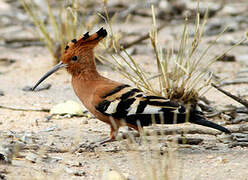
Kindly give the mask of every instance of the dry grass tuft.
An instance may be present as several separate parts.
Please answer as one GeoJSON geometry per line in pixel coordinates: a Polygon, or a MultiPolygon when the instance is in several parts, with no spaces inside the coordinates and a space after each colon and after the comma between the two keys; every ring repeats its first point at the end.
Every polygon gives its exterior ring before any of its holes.
{"type": "MultiPolygon", "coordinates": [[[[47,0],[44,1],[47,6],[47,12],[42,11],[41,4],[36,4],[35,1],[19,0],[22,4],[24,8],[29,15],[32,19],[42,39],[45,43],[49,51],[53,57],[55,63],[59,62],[61,54],[62,54],[67,43],[76,37],[80,36],[84,32],[91,29],[94,25],[98,23],[99,17],[96,15],[92,15],[91,17],[87,17],[88,19],[86,24],[84,18],[86,12],[82,11],[82,9],[87,9],[87,7],[82,7],[78,0],[64,1],[59,1],[59,8],[53,8],[51,3],[47,0]]],[[[87,6],[87,3],[83,3],[84,6],[87,6]]]]}
{"type": "Polygon", "coordinates": [[[218,56],[208,60],[207,59],[209,51],[215,44],[220,37],[225,32],[226,28],[217,36],[215,40],[210,43],[208,47],[203,50],[200,54],[197,50],[201,48],[201,45],[204,28],[207,22],[208,16],[208,12],[206,12],[204,18],[200,21],[200,16],[199,9],[196,10],[196,18],[193,39],[189,39],[189,32],[188,21],[186,17],[178,53],[174,53],[174,48],[168,49],[163,48],[158,42],[158,36],[155,13],[154,9],[152,6],[153,23],[150,35],[151,44],[153,48],[157,67],[157,72],[155,75],[149,76],[146,72],[128,52],[120,46],[119,39],[116,39],[111,27],[112,25],[111,21],[108,17],[105,19],[111,30],[111,34],[113,46],[120,48],[115,48],[115,54],[109,54],[113,61],[109,61],[107,57],[100,56],[99,58],[109,62],[125,77],[134,83],[139,88],[145,91],[156,95],[165,97],[186,104],[197,105],[199,97],[205,94],[211,87],[211,83],[212,75],[209,70],[210,66],[220,57],[244,41],[243,39],[233,46],[222,53],[218,56]],[[155,88],[154,83],[154,79],[159,88],[155,88]]]}

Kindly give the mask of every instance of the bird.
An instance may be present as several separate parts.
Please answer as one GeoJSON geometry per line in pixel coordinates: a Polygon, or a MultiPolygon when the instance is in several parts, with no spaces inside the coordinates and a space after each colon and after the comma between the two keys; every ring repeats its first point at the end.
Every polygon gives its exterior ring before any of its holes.
{"type": "Polygon", "coordinates": [[[149,94],[129,85],[109,79],[99,74],[96,68],[94,53],[94,49],[102,39],[106,37],[107,33],[106,29],[102,28],[91,35],[87,32],[78,39],[74,39],[66,45],[64,52],[61,57],[61,61],[50,70],[42,76],[32,89],[34,90],[37,86],[53,73],[62,68],[66,68],[67,71],[72,77],[71,83],[75,93],[84,106],[97,118],[110,126],[110,137],[102,143],[109,142],[116,140],[119,128],[122,126],[127,126],[135,130],[140,131],[144,126],[148,126],[154,123],[159,124],[176,124],[188,122],[216,129],[225,133],[231,133],[228,129],[222,126],[208,120],[204,117],[202,113],[194,108],[187,110],[186,106],[161,96],[149,94]]]}

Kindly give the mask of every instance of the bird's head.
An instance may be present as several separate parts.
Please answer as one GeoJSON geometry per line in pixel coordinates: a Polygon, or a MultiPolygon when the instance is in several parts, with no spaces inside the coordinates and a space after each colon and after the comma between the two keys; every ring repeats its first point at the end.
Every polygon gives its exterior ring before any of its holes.
{"type": "Polygon", "coordinates": [[[65,67],[70,74],[74,75],[84,71],[93,69],[94,71],[95,66],[94,61],[94,57],[93,50],[100,40],[107,36],[107,31],[102,28],[95,33],[89,36],[89,32],[86,33],[81,37],[77,40],[78,39],[73,39],[71,42],[66,45],[65,50],[61,57],[61,61],[45,74],[36,84],[33,88],[33,90],[42,82],[53,73],[62,68],[65,67]]]}

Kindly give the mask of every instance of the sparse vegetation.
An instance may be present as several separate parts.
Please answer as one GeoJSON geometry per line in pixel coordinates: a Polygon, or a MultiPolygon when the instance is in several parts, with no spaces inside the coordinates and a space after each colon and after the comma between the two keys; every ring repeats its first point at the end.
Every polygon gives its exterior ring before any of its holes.
{"type": "MultiPolygon", "coordinates": [[[[157,73],[149,76],[146,72],[126,50],[122,48],[114,34],[111,29],[112,23],[107,14],[106,16],[106,20],[111,30],[112,43],[114,47],[120,47],[118,48],[114,48],[116,54],[108,54],[114,62],[114,67],[128,79],[133,82],[136,86],[145,91],[177,101],[185,104],[189,104],[196,106],[199,98],[205,94],[211,87],[211,81],[212,75],[209,70],[211,65],[220,57],[221,57],[235,47],[246,40],[246,37],[240,41],[214,58],[206,61],[210,50],[225,31],[227,27],[219,34],[217,35],[215,40],[211,42],[207,48],[200,54],[196,51],[201,47],[202,37],[204,33],[204,28],[207,22],[208,16],[208,12],[207,10],[201,24],[199,9],[196,9],[195,29],[193,35],[193,40],[189,40],[189,34],[188,21],[186,17],[183,31],[178,52],[174,53],[174,47],[165,49],[158,42],[158,36],[156,18],[154,8],[152,5],[152,12],[153,24],[150,33],[150,39],[154,52],[154,57],[157,67],[157,73]],[[159,86],[154,86],[154,83],[159,84],[159,86]]],[[[101,56],[102,59],[111,63],[108,57],[101,56]]],[[[104,12],[108,13],[107,10],[104,12]]]]}
{"type": "Polygon", "coordinates": [[[84,17],[84,13],[86,13],[84,9],[87,9],[87,3],[85,3],[85,7],[81,7],[78,0],[66,1],[60,1],[57,3],[60,7],[55,10],[52,6],[52,4],[50,1],[46,0],[42,3],[46,4],[47,8],[47,12],[44,12],[40,6],[40,4],[36,4],[35,1],[19,0],[22,4],[26,11],[32,19],[38,31],[41,36],[41,38],[45,43],[49,51],[53,57],[55,63],[59,62],[61,53],[63,53],[65,45],[73,39],[80,36],[85,32],[90,30],[94,26],[98,23],[98,19],[99,19],[97,15],[93,15],[85,21],[84,17]]]}
{"type": "Polygon", "coordinates": [[[120,34],[113,32],[112,26],[115,16],[111,20],[108,13],[107,4],[108,1],[103,1],[105,15],[98,13],[98,16],[92,15],[94,20],[82,24],[83,17],[79,10],[79,3],[77,0],[73,0],[70,5],[64,7],[61,2],[59,12],[55,12],[48,1],[45,1],[48,9],[48,20],[49,26],[46,25],[40,15],[34,12],[38,11],[39,7],[32,1],[28,3],[26,0],[19,0],[23,2],[23,6],[41,33],[46,44],[55,61],[58,62],[61,54],[64,50],[64,46],[72,39],[81,35],[83,30],[89,30],[98,22],[98,18],[103,18],[109,27],[110,36],[105,41],[105,48],[109,55],[108,57],[96,54],[98,60],[106,61],[114,65],[117,69],[121,73],[138,87],[153,94],[159,95],[186,104],[196,105],[200,96],[204,95],[211,87],[211,74],[209,70],[210,67],[217,59],[225,54],[244,40],[241,41],[229,49],[223,52],[218,56],[210,60],[205,61],[210,50],[221,36],[225,30],[225,29],[217,36],[215,40],[211,42],[209,46],[200,55],[197,49],[201,47],[202,39],[204,32],[204,28],[207,22],[208,16],[208,12],[206,11],[201,23],[199,10],[196,10],[195,26],[192,40],[189,39],[189,33],[188,20],[186,18],[179,48],[177,53],[174,52],[174,47],[170,48],[165,48],[160,45],[157,40],[158,36],[155,12],[154,8],[152,8],[152,16],[153,22],[150,34],[150,39],[154,52],[154,58],[157,65],[157,72],[152,75],[148,75],[144,69],[137,62],[120,44],[120,34]],[[46,27],[51,27],[53,31],[51,31],[46,27]],[[154,87],[154,83],[159,85],[154,87]],[[115,61],[109,61],[110,58],[115,61]]]}

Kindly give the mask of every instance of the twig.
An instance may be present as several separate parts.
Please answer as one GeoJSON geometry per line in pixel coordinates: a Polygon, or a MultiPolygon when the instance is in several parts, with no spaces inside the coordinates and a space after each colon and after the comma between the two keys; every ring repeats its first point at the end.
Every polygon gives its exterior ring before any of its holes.
{"type": "Polygon", "coordinates": [[[222,113],[224,112],[221,111],[216,111],[212,113],[210,113],[205,115],[205,117],[210,118],[212,118],[218,116],[222,113]]]}
{"type": "Polygon", "coordinates": [[[2,38],[5,42],[5,43],[9,44],[10,43],[16,43],[31,42],[40,42],[41,39],[39,38],[31,38],[23,37],[25,38],[20,37],[22,38],[18,38],[12,37],[14,38],[8,38],[0,37],[1,40],[2,38]]]}
{"type": "MultiPolygon", "coordinates": [[[[235,45],[237,42],[236,41],[226,42],[220,41],[218,41],[214,43],[219,44],[231,46],[235,45]]],[[[248,46],[248,42],[246,41],[241,42],[239,45],[242,46],[248,46]]],[[[213,41],[211,40],[206,43],[213,43],[213,41]]]]}
{"type": "Polygon", "coordinates": [[[224,81],[220,83],[220,86],[230,85],[241,84],[247,84],[248,82],[248,78],[242,78],[244,79],[239,79],[228,81],[224,81]]]}
{"type": "Polygon", "coordinates": [[[232,148],[237,146],[242,147],[248,147],[248,142],[236,142],[231,144],[227,147],[232,148]]]}
{"type": "MultiPolygon", "coordinates": [[[[147,33],[146,34],[141,36],[137,39],[131,42],[127,43],[121,44],[121,48],[122,46],[125,50],[126,49],[145,40],[149,38],[150,37],[150,33],[149,32],[147,33]]],[[[160,25],[157,30],[158,32],[164,28],[167,24],[168,23],[164,23],[160,25]]]]}
{"type": "MultiPolygon", "coordinates": [[[[223,133],[221,132],[213,129],[207,128],[201,128],[197,126],[189,126],[185,127],[185,126],[183,127],[171,127],[168,129],[162,129],[158,128],[150,129],[146,129],[144,133],[147,136],[151,136],[155,135],[155,134],[160,136],[161,135],[169,135],[182,134],[186,132],[188,133],[186,134],[200,134],[217,135],[223,133]]],[[[130,136],[130,132],[123,132],[118,135],[118,138],[122,139],[126,139],[130,136]]],[[[135,132],[131,132],[134,138],[135,137],[139,137],[140,135],[138,132],[134,131],[135,132]]],[[[228,128],[229,130],[229,127],[228,128]]]]}
{"type": "Polygon", "coordinates": [[[18,48],[30,46],[43,46],[45,45],[44,42],[42,42],[40,38],[24,38],[26,37],[22,38],[10,38],[6,39],[6,38],[0,36],[0,39],[4,40],[5,44],[4,45],[0,45],[0,46],[4,46],[10,48],[18,48]]]}
{"type": "Polygon", "coordinates": [[[49,112],[50,110],[51,109],[43,108],[27,108],[13,107],[0,105],[0,108],[5,109],[7,109],[17,111],[29,111],[44,112],[49,112]]]}
{"type": "Polygon", "coordinates": [[[248,107],[248,101],[244,99],[242,99],[226,91],[222,89],[216,85],[212,83],[211,85],[218,90],[231,98],[240,103],[246,107],[248,107]]]}
{"type": "Polygon", "coordinates": [[[243,107],[232,107],[222,110],[215,110],[215,111],[211,113],[205,114],[205,117],[210,118],[212,118],[219,115],[223,113],[228,113],[226,112],[231,113],[237,113],[248,114],[248,110],[247,108],[242,106],[243,107]]]}

